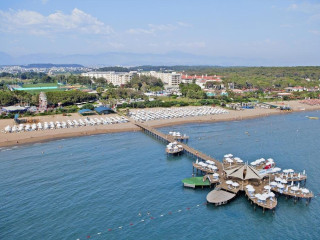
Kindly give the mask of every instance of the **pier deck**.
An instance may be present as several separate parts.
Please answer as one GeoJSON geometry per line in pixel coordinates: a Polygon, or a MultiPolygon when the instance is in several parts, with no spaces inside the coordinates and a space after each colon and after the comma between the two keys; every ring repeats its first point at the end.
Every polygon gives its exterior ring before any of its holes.
{"type": "Polygon", "coordinates": [[[216,205],[220,205],[225,204],[237,195],[224,190],[216,190],[216,189],[212,191],[207,195],[207,202],[212,203],[216,205]]]}
{"type": "MultiPolygon", "coordinates": [[[[184,149],[184,153],[185,152],[194,157],[204,161],[209,160],[214,161],[216,166],[218,167],[217,173],[221,176],[219,177],[221,177],[223,173],[223,167],[221,162],[197,150],[191,147],[184,143],[180,142],[179,143],[180,146],[181,144],[184,149]]],[[[150,134],[167,143],[176,141],[173,136],[169,135],[167,135],[151,127],[146,125],[139,122],[134,122],[135,125],[139,127],[146,132],[150,134]]]]}

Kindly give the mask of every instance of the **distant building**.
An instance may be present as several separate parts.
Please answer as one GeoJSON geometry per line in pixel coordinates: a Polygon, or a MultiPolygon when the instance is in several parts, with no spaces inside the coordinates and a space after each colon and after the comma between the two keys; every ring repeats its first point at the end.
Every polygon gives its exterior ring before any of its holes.
{"type": "Polygon", "coordinates": [[[39,111],[41,112],[45,112],[47,109],[47,97],[45,93],[44,92],[40,92],[39,97],[39,111]]]}
{"type": "Polygon", "coordinates": [[[300,86],[296,87],[289,87],[283,88],[287,91],[285,92],[301,92],[305,90],[305,88],[300,86]]]}
{"type": "Polygon", "coordinates": [[[150,76],[161,79],[164,84],[167,85],[167,88],[177,88],[181,82],[181,74],[179,73],[174,72],[168,73],[159,72],[153,71],[149,71],[151,72],[142,72],[138,74],[141,75],[150,76]]]}
{"type": "Polygon", "coordinates": [[[129,82],[136,73],[135,71],[127,72],[120,72],[110,71],[108,72],[92,72],[82,73],[81,76],[86,76],[92,78],[105,78],[108,83],[112,83],[113,85],[118,86],[123,85],[129,82]]]}
{"type": "Polygon", "coordinates": [[[207,88],[206,87],[206,83],[208,82],[212,82],[211,86],[212,85],[215,85],[214,89],[215,88],[222,88],[222,81],[221,76],[213,75],[215,76],[201,75],[192,75],[184,74],[186,75],[182,75],[181,78],[182,83],[193,83],[193,82],[198,85],[203,89],[207,88]]]}

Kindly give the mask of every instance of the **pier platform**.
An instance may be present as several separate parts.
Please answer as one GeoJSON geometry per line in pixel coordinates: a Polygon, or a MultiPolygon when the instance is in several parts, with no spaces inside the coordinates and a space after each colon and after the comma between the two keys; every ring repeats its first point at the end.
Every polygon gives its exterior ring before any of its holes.
{"type": "Polygon", "coordinates": [[[207,202],[211,203],[216,205],[216,206],[225,204],[236,196],[236,194],[228,192],[228,191],[218,189],[220,190],[218,190],[216,189],[212,191],[207,195],[207,202]]]}
{"type": "Polygon", "coordinates": [[[211,185],[210,181],[209,180],[204,178],[205,177],[190,177],[192,178],[187,178],[182,180],[183,183],[185,187],[195,188],[198,187],[210,187],[211,185]]]}

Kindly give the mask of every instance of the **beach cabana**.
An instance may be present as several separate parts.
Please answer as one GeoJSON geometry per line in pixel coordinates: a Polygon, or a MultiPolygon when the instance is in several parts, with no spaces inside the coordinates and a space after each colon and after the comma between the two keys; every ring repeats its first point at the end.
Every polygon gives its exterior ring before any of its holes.
{"type": "Polygon", "coordinates": [[[78,113],[84,116],[89,115],[93,115],[97,114],[93,111],[89,109],[82,109],[78,111],[78,113]]]}
{"type": "Polygon", "coordinates": [[[246,164],[245,165],[228,170],[225,170],[226,173],[228,177],[232,177],[242,179],[240,180],[245,180],[256,179],[260,180],[264,177],[261,175],[260,175],[258,171],[252,167],[246,164]]]}
{"type": "Polygon", "coordinates": [[[101,106],[94,109],[98,114],[107,114],[114,113],[114,111],[109,107],[105,106],[101,106]]]}

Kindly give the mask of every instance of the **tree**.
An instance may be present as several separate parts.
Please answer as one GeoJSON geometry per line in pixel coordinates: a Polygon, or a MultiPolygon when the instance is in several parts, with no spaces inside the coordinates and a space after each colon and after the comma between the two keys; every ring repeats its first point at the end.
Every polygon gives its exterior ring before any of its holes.
{"type": "Polygon", "coordinates": [[[100,87],[99,86],[96,90],[99,95],[104,91],[104,88],[100,87]]]}
{"type": "Polygon", "coordinates": [[[80,108],[83,109],[87,109],[94,110],[94,106],[92,104],[88,103],[86,104],[85,104],[80,108]]]}

